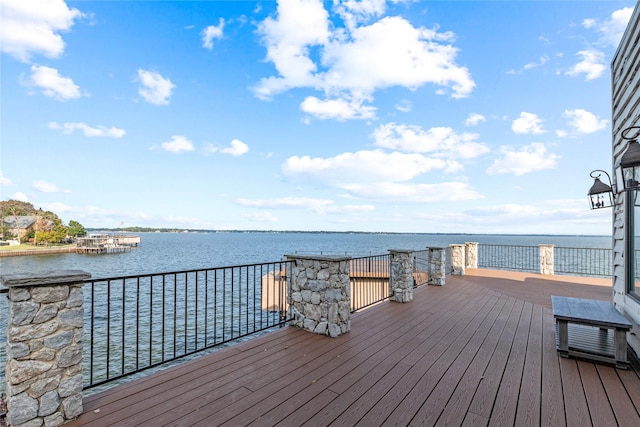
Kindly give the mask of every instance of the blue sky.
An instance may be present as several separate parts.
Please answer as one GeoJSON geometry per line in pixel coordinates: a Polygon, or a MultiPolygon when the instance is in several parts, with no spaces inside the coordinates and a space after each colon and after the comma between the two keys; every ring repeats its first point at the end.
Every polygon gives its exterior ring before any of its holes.
{"type": "Polygon", "coordinates": [[[343,1],[285,0],[277,2],[227,1],[115,1],[1,0],[0,198],[23,200],[89,227],[145,226],[179,228],[462,233],[611,234],[611,210],[589,211],[586,195],[592,169],[611,170],[610,63],[634,7],[634,1],[343,1]]]}

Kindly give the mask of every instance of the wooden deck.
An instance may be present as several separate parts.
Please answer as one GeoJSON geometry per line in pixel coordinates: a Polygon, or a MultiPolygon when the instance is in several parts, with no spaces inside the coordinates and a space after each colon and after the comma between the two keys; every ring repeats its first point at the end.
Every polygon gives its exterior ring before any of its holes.
{"type": "Polygon", "coordinates": [[[85,413],[68,426],[254,426],[409,425],[581,426],[640,426],[640,367],[634,362],[630,370],[559,357],[555,347],[554,325],[549,294],[608,300],[611,294],[610,280],[542,276],[501,271],[473,270],[463,277],[448,277],[445,287],[424,286],[415,290],[413,303],[405,304],[387,302],[353,315],[351,332],[335,340],[287,327],[85,398],[85,413]]]}

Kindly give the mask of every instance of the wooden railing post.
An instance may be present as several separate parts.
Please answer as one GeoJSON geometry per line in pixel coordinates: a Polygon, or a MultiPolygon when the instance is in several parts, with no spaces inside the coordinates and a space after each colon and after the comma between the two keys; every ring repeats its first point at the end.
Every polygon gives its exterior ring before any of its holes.
{"type": "Polygon", "coordinates": [[[1,275],[0,281],[8,290],[9,311],[7,333],[7,354],[6,369],[8,425],[59,425],[74,419],[82,413],[82,393],[83,387],[82,364],[82,347],[84,316],[82,287],[84,279],[90,278],[90,274],[76,270],[42,273],[1,275]]]}

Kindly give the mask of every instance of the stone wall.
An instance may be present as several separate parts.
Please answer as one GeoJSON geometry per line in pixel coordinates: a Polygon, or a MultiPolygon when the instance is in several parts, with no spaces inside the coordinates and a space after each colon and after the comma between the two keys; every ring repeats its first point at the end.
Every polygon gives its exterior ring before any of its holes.
{"type": "Polygon", "coordinates": [[[82,414],[82,391],[83,387],[82,364],[82,343],[84,319],[82,281],[90,277],[89,273],[73,270],[29,275],[19,274],[0,276],[0,282],[8,287],[9,313],[7,333],[7,361],[6,368],[8,423],[13,426],[57,426],[82,414]]]}
{"type": "Polygon", "coordinates": [[[288,288],[290,317],[292,325],[314,333],[336,337],[348,332],[350,328],[350,257],[334,257],[290,255],[285,257],[293,262],[291,270],[287,275],[289,279],[288,288]]]}

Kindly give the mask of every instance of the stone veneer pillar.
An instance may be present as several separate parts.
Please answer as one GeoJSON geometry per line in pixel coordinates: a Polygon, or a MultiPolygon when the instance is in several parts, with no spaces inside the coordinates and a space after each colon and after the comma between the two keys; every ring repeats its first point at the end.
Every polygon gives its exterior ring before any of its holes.
{"type": "Polygon", "coordinates": [[[442,247],[433,247],[428,249],[428,260],[429,264],[428,279],[428,284],[442,286],[445,284],[446,270],[446,249],[442,247]]]}
{"type": "Polygon", "coordinates": [[[413,298],[413,275],[412,250],[404,250],[390,249],[390,278],[389,282],[390,300],[402,303],[412,302],[413,298]]]}
{"type": "Polygon", "coordinates": [[[545,275],[554,275],[554,244],[540,244],[539,247],[540,274],[545,275]]]}
{"type": "Polygon", "coordinates": [[[461,244],[451,244],[450,247],[451,251],[452,273],[454,275],[458,275],[463,276],[465,273],[465,267],[466,263],[465,258],[465,245],[461,244]]]}
{"type": "Polygon", "coordinates": [[[309,256],[301,255],[286,255],[287,260],[292,260],[293,264],[288,272],[288,289],[291,324],[310,332],[337,337],[350,331],[350,257],[309,256]]]}
{"type": "Polygon", "coordinates": [[[478,269],[478,242],[465,242],[465,268],[478,269]]]}
{"type": "Polygon", "coordinates": [[[82,344],[84,319],[82,281],[91,277],[89,273],[76,270],[54,272],[4,275],[0,276],[0,283],[9,288],[8,293],[7,361],[5,370],[7,387],[8,424],[12,426],[57,426],[78,417],[83,412],[82,399],[83,382],[82,369],[82,344]]]}

